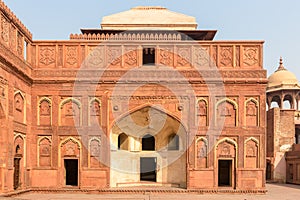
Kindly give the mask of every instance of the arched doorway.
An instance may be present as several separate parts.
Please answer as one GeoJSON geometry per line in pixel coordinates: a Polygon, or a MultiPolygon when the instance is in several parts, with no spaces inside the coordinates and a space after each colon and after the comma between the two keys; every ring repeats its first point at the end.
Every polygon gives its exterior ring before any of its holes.
{"type": "Polygon", "coordinates": [[[178,119],[171,115],[156,108],[147,106],[136,110],[124,115],[113,124],[110,133],[111,135],[110,180],[111,187],[118,187],[134,185],[142,185],[146,182],[159,185],[166,184],[186,188],[186,167],[181,167],[186,165],[187,160],[186,147],[186,137],[187,133],[184,127],[178,119]],[[125,150],[121,148],[117,148],[120,141],[120,134],[127,134],[128,148],[125,150]]]}

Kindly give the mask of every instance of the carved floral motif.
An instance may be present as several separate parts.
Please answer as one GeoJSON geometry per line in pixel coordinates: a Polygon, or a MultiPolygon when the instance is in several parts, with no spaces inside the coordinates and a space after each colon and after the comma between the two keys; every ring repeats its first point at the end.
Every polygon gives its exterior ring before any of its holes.
{"type": "Polygon", "coordinates": [[[88,65],[92,67],[101,67],[103,65],[104,61],[103,59],[104,55],[104,51],[103,47],[90,47],[90,51],[87,61],[88,59],[88,65]]]}
{"type": "Polygon", "coordinates": [[[173,58],[173,54],[170,49],[160,49],[160,63],[167,66],[172,66],[173,58]]]}
{"type": "Polygon", "coordinates": [[[134,50],[133,50],[129,51],[129,52],[125,54],[125,63],[129,65],[129,66],[133,66],[137,65],[137,52],[134,50]]]}
{"type": "Polygon", "coordinates": [[[22,56],[23,52],[24,45],[22,36],[18,31],[17,38],[17,54],[20,56],[22,56]]]}
{"type": "Polygon", "coordinates": [[[208,47],[201,47],[199,48],[195,48],[195,54],[194,52],[195,58],[195,63],[199,65],[200,66],[208,66],[210,59],[210,57],[208,51],[208,47]]]}
{"type": "Polygon", "coordinates": [[[55,63],[55,48],[53,47],[40,47],[40,63],[45,65],[47,66],[52,64],[55,63]]]}
{"type": "Polygon", "coordinates": [[[184,66],[189,63],[191,62],[190,53],[190,49],[188,48],[179,48],[178,51],[178,55],[177,62],[180,66],[184,66]]]}
{"type": "Polygon", "coordinates": [[[108,49],[108,53],[107,51],[108,57],[108,63],[112,65],[119,65],[121,62],[121,48],[119,47],[111,47],[109,48],[108,49]]]}
{"type": "Polygon", "coordinates": [[[232,53],[233,53],[232,47],[221,47],[220,58],[220,62],[221,66],[225,66],[224,67],[228,66],[232,66],[233,61],[233,57],[232,53]]]}
{"type": "Polygon", "coordinates": [[[9,25],[10,25],[6,19],[2,16],[1,21],[1,36],[4,42],[7,43],[9,42],[9,25]]]}
{"type": "Polygon", "coordinates": [[[243,61],[244,59],[244,64],[248,66],[253,66],[258,64],[259,62],[259,50],[258,48],[250,47],[245,47],[244,50],[244,56],[243,61]]]}
{"type": "Polygon", "coordinates": [[[66,54],[66,61],[69,65],[73,65],[77,63],[77,47],[67,47],[66,50],[67,51],[66,54]]]}

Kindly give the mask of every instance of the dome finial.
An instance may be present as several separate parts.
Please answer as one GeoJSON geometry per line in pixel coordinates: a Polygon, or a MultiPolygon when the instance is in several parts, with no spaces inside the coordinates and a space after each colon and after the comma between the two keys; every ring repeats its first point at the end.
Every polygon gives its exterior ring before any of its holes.
{"type": "Polygon", "coordinates": [[[283,64],[283,59],[284,58],[280,57],[280,60],[278,69],[276,71],[286,70],[283,64]]]}

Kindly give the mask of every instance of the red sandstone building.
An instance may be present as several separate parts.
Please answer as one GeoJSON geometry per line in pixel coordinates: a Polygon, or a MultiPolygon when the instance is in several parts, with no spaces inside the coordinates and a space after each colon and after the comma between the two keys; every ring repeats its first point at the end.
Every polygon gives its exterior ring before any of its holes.
{"type": "Polygon", "coordinates": [[[1,125],[0,134],[0,192],[34,188],[54,189],[70,187],[85,189],[94,189],[150,185],[155,186],[172,186],[190,189],[209,189],[216,190],[224,188],[231,190],[264,191],[265,186],[266,138],[266,95],[265,91],[267,84],[266,72],[263,68],[263,41],[213,41],[216,31],[212,30],[197,30],[196,18],[169,11],[161,7],[137,7],[130,10],[103,18],[101,28],[89,29],[82,29],[80,34],[71,34],[70,39],[61,41],[34,41],[31,34],[9,9],[1,1],[0,52],[1,125]]]}

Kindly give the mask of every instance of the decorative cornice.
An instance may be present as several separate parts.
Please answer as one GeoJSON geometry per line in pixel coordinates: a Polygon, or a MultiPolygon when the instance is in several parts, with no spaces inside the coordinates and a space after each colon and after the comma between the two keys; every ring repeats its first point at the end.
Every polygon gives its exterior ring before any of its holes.
{"type": "Polygon", "coordinates": [[[20,29],[20,30],[28,39],[32,40],[32,34],[26,27],[16,16],[5,4],[2,0],[0,0],[0,10],[2,11],[6,18],[8,18],[14,25],[20,29]]]}

